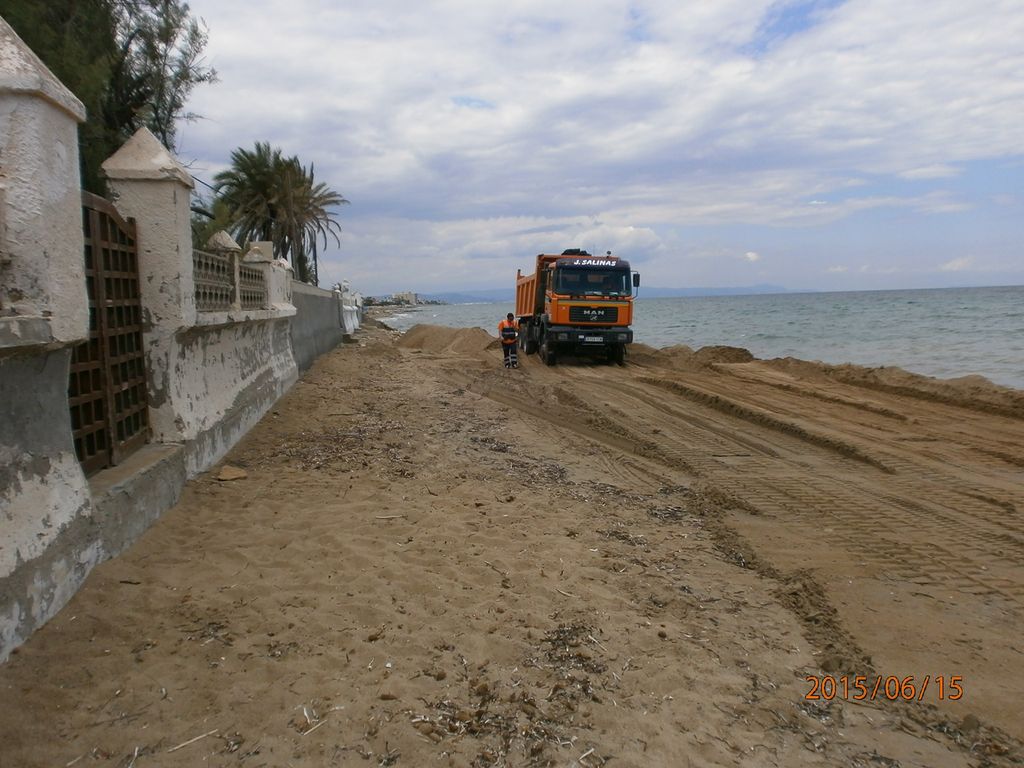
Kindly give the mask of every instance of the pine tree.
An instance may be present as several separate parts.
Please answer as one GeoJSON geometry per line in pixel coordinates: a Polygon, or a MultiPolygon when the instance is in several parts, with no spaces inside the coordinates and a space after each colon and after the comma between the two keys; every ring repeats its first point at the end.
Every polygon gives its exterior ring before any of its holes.
{"type": "Polygon", "coordinates": [[[99,166],[140,127],[145,125],[173,152],[177,120],[195,118],[184,111],[185,102],[195,86],[216,81],[216,72],[203,64],[202,54],[208,39],[204,27],[190,13],[188,4],[175,0],[0,0],[0,14],[47,66],[86,106],[88,120],[78,130],[84,188],[102,194],[105,185],[99,166]]]}

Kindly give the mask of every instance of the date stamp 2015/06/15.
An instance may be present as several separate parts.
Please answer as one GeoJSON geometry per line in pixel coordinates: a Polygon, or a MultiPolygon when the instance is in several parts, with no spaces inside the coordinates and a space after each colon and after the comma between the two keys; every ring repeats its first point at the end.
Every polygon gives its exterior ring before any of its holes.
{"type": "Polygon", "coordinates": [[[964,697],[963,677],[959,675],[927,675],[922,678],[914,676],[897,677],[892,675],[870,678],[864,675],[819,676],[811,675],[804,678],[811,686],[804,696],[805,700],[823,700],[830,701],[836,698],[857,701],[873,701],[883,699],[893,701],[923,701],[929,689],[938,700],[958,701],[964,697]]]}

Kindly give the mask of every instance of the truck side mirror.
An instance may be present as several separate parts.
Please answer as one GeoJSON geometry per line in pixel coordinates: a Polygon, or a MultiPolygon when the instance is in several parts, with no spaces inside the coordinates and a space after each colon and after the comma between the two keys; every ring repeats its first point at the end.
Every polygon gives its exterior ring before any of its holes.
{"type": "Polygon", "coordinates": [[[638,288],[640,285],[640,276],[638,272],[634,272],[632,275],[632,284],[634,288],[638,288]]]}

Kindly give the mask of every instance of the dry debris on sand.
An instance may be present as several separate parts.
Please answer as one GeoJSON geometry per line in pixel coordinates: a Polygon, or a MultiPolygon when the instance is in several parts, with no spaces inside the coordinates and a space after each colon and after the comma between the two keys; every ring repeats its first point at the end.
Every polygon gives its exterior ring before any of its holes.
{"type": "Polygon", "coordinates": [[[625,368],[581,362],[550,368],[526,357],[518,371],[503,370],[494,338],[482,331],[419,326],[403,337],[370,323],[358,340],[325,356],[219,466],[190,483],[181,501],[120,558],[100,566],[63,611],[0,667],[0,766],[719,766],[1011,766],[1023,761],[1024,585],[1024,405],[1019,394],[977,381],[937,382],[894,371],[752,359],[743,349],[635,349],[625,368]],[[853,700],[857,675],[867,681],[913,678],[912,701],[853,700]],[[811,680],[848,678],[849,693],[809,699],[811,680]],[[958,676],[964,696],[949,698],[951,677],[958,676]]]}

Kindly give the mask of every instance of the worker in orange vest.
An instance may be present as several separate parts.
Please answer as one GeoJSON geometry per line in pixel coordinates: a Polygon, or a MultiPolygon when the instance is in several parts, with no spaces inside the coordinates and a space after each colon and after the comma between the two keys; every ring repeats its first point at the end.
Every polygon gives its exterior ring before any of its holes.
{"type": "Polygon", "coordinates": [[[510,312],[498,325],[498,333],[501,341],[504,358],[504,364],[506,368],[518,368],[517,351],[518,326],[514,314],[510,312]]]}

